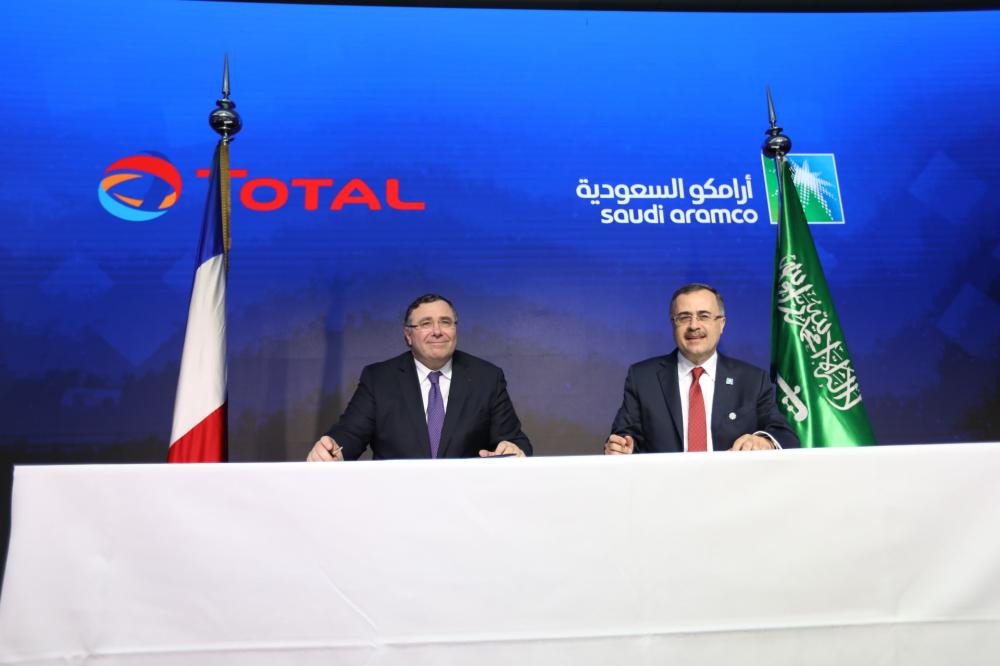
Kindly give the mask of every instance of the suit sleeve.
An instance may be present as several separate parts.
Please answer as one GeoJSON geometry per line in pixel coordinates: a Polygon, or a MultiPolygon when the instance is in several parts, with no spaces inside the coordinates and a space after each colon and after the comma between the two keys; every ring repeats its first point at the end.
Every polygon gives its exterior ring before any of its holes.
{"type": "Polygon", "coordinates": [[[765,373],[761,373],[761,386],[758,394],[757,407],[758,430],[765,431],[775,439],[783,449],[800,447],[799,439],[789,425],[787,420],[777,407],[773,385],[765,373]]]}
{"type": "Polygon", "coordinates": [[[642,409],[634,375],[634,368],[629,368],[625,383],[622,403],[617,413],[612,426],[611,434],[616,434],[622,436],[628,435],[632,437],[635,443],[635,452],[646,452],[646,441],[642,421],[642,409]]]}
{"type": "Polygon", "coordinates": [[[514,443],[528,456],[533,455],[533,449],[528,437],[521,431],[521,425],[509,396],[504,375],[502,370],[497,369],[497,379],[490,400],[490,439],[491,451],[500,442],[506,440],[514,443]]]}
{"type": "Polygon", "coordinates": [[[345,460],[357,460],[372,442],[375,430],[376,401],[372,388],[372,372],[368,366],[362,372],[358,385],[347,407],[336,424],[326,433],[342,447],[345,460]]]}

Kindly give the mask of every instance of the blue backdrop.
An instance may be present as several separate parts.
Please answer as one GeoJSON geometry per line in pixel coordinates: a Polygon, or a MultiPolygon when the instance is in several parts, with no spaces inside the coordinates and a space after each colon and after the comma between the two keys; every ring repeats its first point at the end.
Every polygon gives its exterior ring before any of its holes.
{"type": "MultiPolygon", "coordinates": [[[[0,383],[4,456],[51,460],[164,459],[206,182],[195,173],[209,165],[215,138],[206,121],[219,91],[223,53],[231,56],[232,92],[246,126],[232,146],[233,166],[248,173],[234,182],[234,241],[229,288],[231,450],[234,459],[299,459],[347,402],[362,366],[402,351],[401,311],[416,294],[435,290],[455,300],[461,322],[459,346],[504,367],[514,401],[539,454],[598,452],[617,408],[627,364],[673,349],[666,308],[673,288],[692,280],[712,282],[726,295],[728,322],[722,350],[767,367],[773,248],[759,148],[767,123],[764,87],[773,86],[779,119],[800,153],[834,153],[845,222],[812,227],[879,443],[1000,440],[1000,206],[994,193],[1000,190],[1000,12],[794,15],[366,8],[162,2],[8,3],[0,7],[0,124],[4,158],[0,163],[0,383]],[[102,208],[97,191],[111,163],[150,151],[167,159],[182,179],[181,195],[154,221],[126,222],[102,208]],[[683,179],[686,198],[628,201],[579,195],[579,185],[669,185],[683,179]],[[676,224],[669,211],[700,208],[755,211],[755,223],[676,224]],[[753,197],[694,204],[691,184],[746,182],[749,174],[753,197]],[[355,202],[330,211],[337,192],[356,177],[370,187],[380,207],[355,202]],[[663,205],[664,223],[604,223],[617,211],[655,211],[663,205]],[[398,180],[400,200],[423,202],[423,210],[394,210],[387,201],[386,180],[398,180]],[[271,211],[240,203],[240,191],[265,204],[287,189],[287,202],[271,211]],[[300,179],[330,179],[310,203],[300,179]]],[[[146,175],[110,187],[148,208],[171,190],[146,175]]]]}

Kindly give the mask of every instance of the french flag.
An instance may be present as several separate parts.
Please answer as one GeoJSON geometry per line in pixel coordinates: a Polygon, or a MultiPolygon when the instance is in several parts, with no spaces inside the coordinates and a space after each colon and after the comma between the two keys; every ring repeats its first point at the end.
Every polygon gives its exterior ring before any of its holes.
{"type": "Polygon", "coordinates": [[[168,462],[224,462],[228,456],[227,433],[226,288],[228,264],[230,203],[228,145],[220,141],[214,156],[192,290],[175,402],[171,440],[168,456],[168,462]]]}

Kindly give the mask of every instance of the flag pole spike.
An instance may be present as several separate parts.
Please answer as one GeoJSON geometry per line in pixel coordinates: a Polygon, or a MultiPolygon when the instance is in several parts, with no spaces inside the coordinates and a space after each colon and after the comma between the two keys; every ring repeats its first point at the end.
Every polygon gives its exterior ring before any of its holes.
{"type": "MultiPolygon", "coordinates": [[[[768,85],[766,88],[769,116],[770,127],[773,129],[777,127],[776,118],[770,86],[768,85]]],[[[228,55],[226,65],[227,71],[226,90],[228,90],[228,55]]]]}
{"type": "MultiPolygon", "coordinates": [[[[224,57],[224,68],[222,92],[223,99],[228,99],[230,93],[229,76],[228,53],[226,53],[224,57]]],[[[773,125],[773,109],[772,111],[772,127],[773,125]]],[[[770,103],[770,92],[768,92],[769,98],[770,103]]]]}
{"type": "Polygon", "coordinates": [[[766,87],[770,128],[764,132],[769,136],[762,145],[762,150],[765,156],[776,159],[780,161],[790,152],[792,144],[790,138],[781,133],[783,129],[777,125],[776,116],[770,86],[766,87]]]}
{"type": "MultiPolygon", "coordinates": [[[[764,132],[768,135],[762,146],[762,151],[765,156],[774,160],[776,182],[777,188],[777,221],[780,225],[787,213],[784,209],[783,196],[782,172],[785,167],[785,157],[791,149],[791,139],[782,133],[783,128],[778,126],[770,86],[768,85],[766,90],[770,128],[764,132]]],[[[776,241],[780,247],[781,235],[779,226],[779,232],[776,236],[776,241]]]]}
{"type": "Polygon", "coordinates": [[[210,114],[209,123],[213,130],[220,134],[222,142],[228,144],[242,128],[242,123],[239,113],[235,111],[236,103],[229,99],[230,91],[228,52],[224,59],[224,68],[222,88],[222,97],[216,101],[216,107],[210,114]]]}

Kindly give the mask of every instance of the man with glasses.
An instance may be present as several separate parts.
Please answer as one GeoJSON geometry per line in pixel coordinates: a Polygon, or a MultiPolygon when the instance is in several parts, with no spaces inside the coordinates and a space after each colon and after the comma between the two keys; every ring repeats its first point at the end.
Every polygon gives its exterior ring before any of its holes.
{"type": "Polygon", "coordinates": [[[457,314],[451,302],[435,293],[417,298],[407,309],[404,316],[403,337],[410,350],[392,359],[364,367],[354,395],[340,419],[314,446],[306,458],[311,462],[356,459],[370,446],[375,459],[428,458],[446,458],[531,455],[532,447],[521,426],[507,392],[504,374],[497,366],[457,350],[457,314]]]}
{"type": "Polygon", "coordinates": [[[772,384],[765,372],[749,364],[717,353],[717,347],[726,323],[723,299],[716,289],[704,284],[692,283],[678,289],[671,299],[671,320],[677,349],[668,355],[645,360],[630,367],[626,380],[623,400],[604,448],[605,454],[629,454],[635,452],[691,452],[725,450],[740,451],[798,447],[799,441],[776,406],[772,384]]]}

